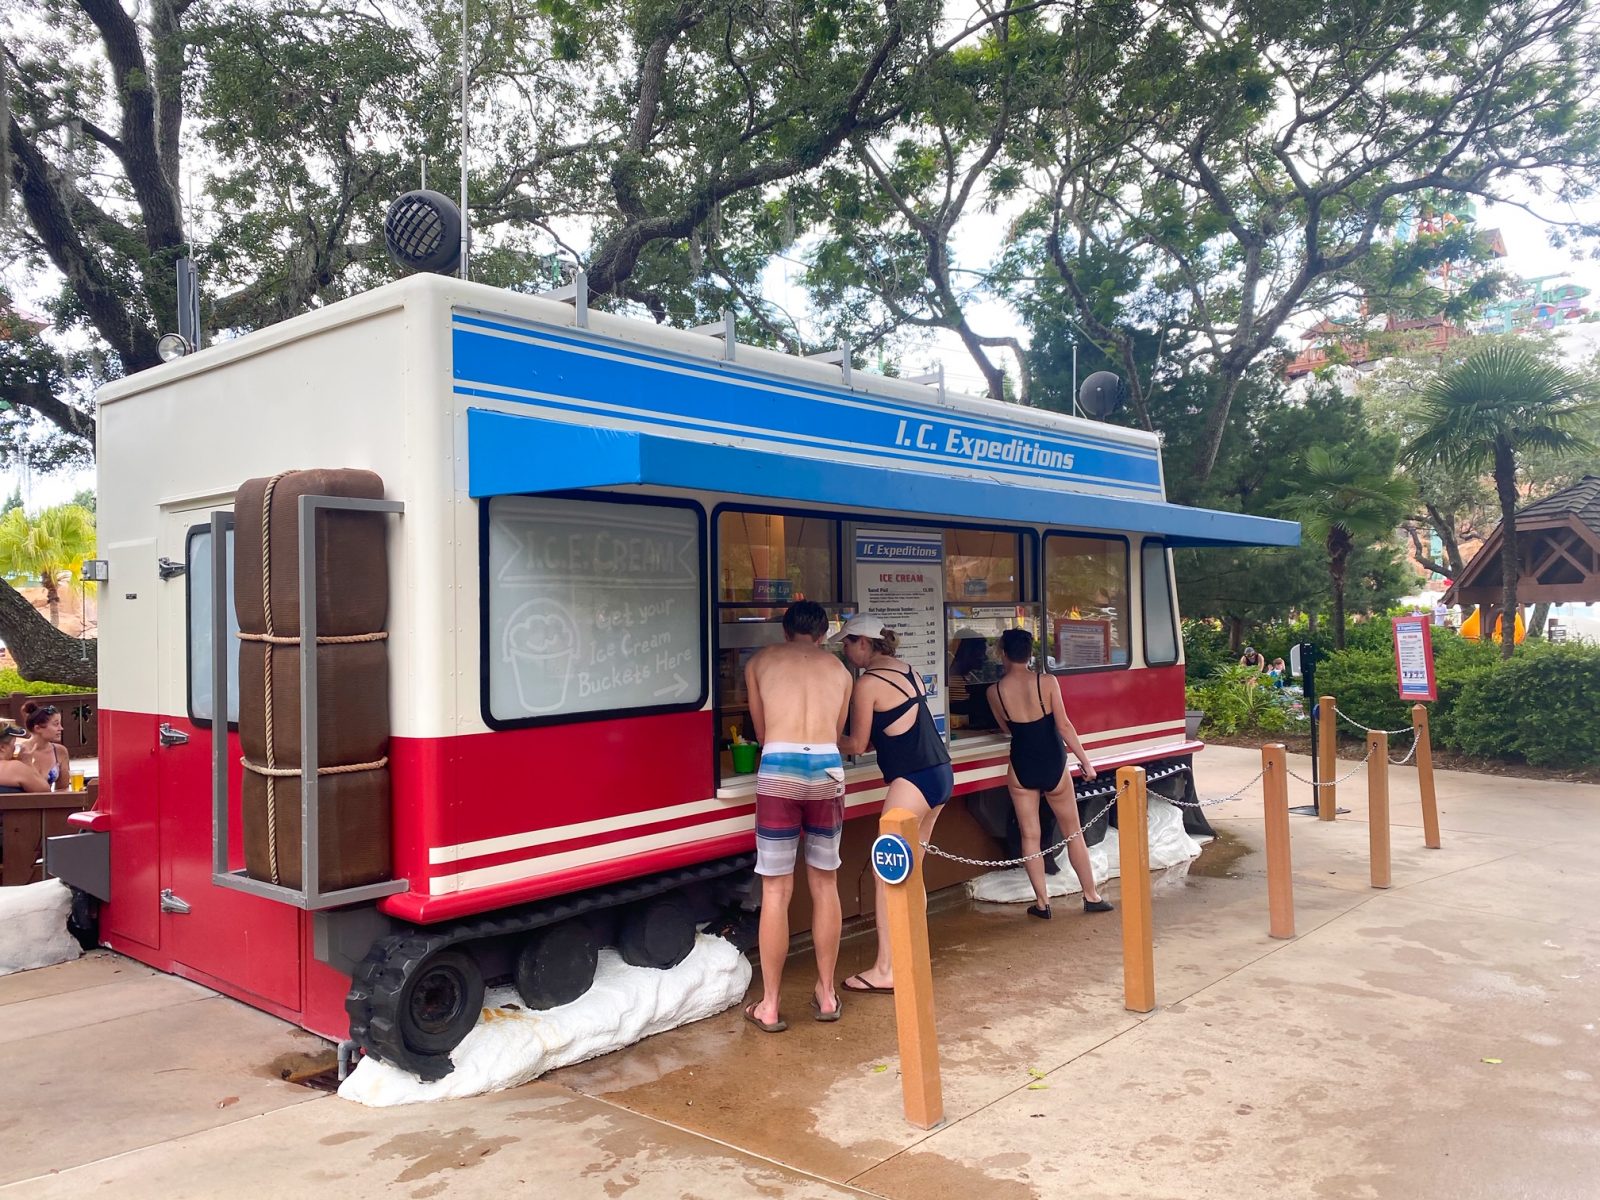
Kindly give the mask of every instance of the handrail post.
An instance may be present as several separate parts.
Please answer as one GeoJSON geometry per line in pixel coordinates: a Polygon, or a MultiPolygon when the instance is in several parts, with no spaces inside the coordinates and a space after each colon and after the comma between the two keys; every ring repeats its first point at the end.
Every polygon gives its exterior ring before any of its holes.
{"type": "Polygon", "coordinates": [[[1262,748],[1266,861],[1269,907],[1269,937],[1291,939],[1295,934],[1292,886],[1290,835],[1285,745],[1271,744],[1262,748]]]}
{"type": "Polygon", "coordinates": [[[1369,839],[1371,863],[1371,887],[1387,890],[1391,882],[1390,824],[1388,771],[1389,763],[1387,733],[1373,729],[1367,734],[1368,758],[1369,839]]]}
{"type": "Polygon", "coordinates": [[[1117,804],[1118,834],[1120,859],[1125,1007],[1132,1012],[1151,1012],[1155,1006],[1151,885],[1149,871],[1146,772],[1141,766],[1124,766],[1117,770],[1118,799],[1117,804]]]}
{"type": "Polygon", "coordinates": [[[1429,849],[1440,849],[1441,843],[1434,774],[1431,752],[1431,740],[1428,713],[1426,707],[1419,703],[1412,707],[1413,730],[1416,743],[1416,756],[1425,845],[1429,849]]]}
{"type": "Polygon", "coordinates": [[[1337,813],[1336,776],[1337,771],[1336,762],[1337,729],[1336,704],[1333,696],[1321,696],[1318,701],[1319,763],[1319,786],[1314,787],[1318,818],[1323,821],[1334,821],[1337,813]]]}
{"type": "Polygon", "coordinates": [[[212,660],[210,664],[212,684],[212,862],[214,878],[229,874],[230,810],[228,762],[229,716],[228,657],[232,649],[228,626],[232,603],[228,582],[227,538],[234,521],[232,511],[213,511],[210,520],[212,577],[212,660]]]}

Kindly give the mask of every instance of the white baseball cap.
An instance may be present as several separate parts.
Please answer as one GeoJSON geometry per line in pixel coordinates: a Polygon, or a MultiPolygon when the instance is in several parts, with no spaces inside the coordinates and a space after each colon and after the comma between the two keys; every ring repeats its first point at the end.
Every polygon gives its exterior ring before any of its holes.
{"type": "Polygon", "coordinates": [[[829,641],[838,641],[848,637],[878,638],[882,636],[885,626],[881,618],[867,614],[858,614],[848,620],[838,632],[829,639],[829,641]]]}

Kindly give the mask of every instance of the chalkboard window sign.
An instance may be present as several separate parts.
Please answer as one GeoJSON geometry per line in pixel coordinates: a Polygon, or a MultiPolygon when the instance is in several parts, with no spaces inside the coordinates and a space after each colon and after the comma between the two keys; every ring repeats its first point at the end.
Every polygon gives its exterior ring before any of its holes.
{"type": "Polygon", "coordinates": [[[485,582],[489,717],[496,722],[553,719],[587,713],[660,708],[696,703],[703,696],[704,628],[700,514],[696,508],[510,495],[489,501],[485,582]]]}

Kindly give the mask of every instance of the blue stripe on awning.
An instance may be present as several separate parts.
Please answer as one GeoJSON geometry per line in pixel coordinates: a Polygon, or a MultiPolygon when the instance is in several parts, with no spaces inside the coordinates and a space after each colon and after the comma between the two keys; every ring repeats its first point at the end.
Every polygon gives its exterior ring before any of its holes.
{"type": "Polygon", "coordinates": [[[1298,523],[1145,500],[1075,493],[925,472],[839,461],[468,409],[468,490],[473,497],[640,485],[702,490],[768,499],[805,502],[846,509],[866,509],[939,518],[1111,530],[1158,535],[1179,546],[1234,545],[1293,546],[1300,542],[1298,523]]]}

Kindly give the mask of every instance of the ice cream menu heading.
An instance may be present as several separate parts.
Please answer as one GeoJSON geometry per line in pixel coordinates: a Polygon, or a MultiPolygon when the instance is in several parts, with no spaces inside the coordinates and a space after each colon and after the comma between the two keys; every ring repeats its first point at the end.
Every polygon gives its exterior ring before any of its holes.
{"type": "Polygon", "coordinates": [[[490,706],[494,718],[505,719],[648,707],[691,701],[700,694],[702,650],[698,516],[689,509],[528,497],[496,497],[491,503],[488,557],[489,592],[490,706]]]}
{"type": "Polygon", "coordinates": [[[880,618],[899,636],[898,656],[921,674],[929,696],[929,707],[941,732],[945,729],[943,601],[944,574],[942,533],[914,531],[875,531],[862,529],[855,533],[855,574],[857,602],[861,611],[880,618]]]}

